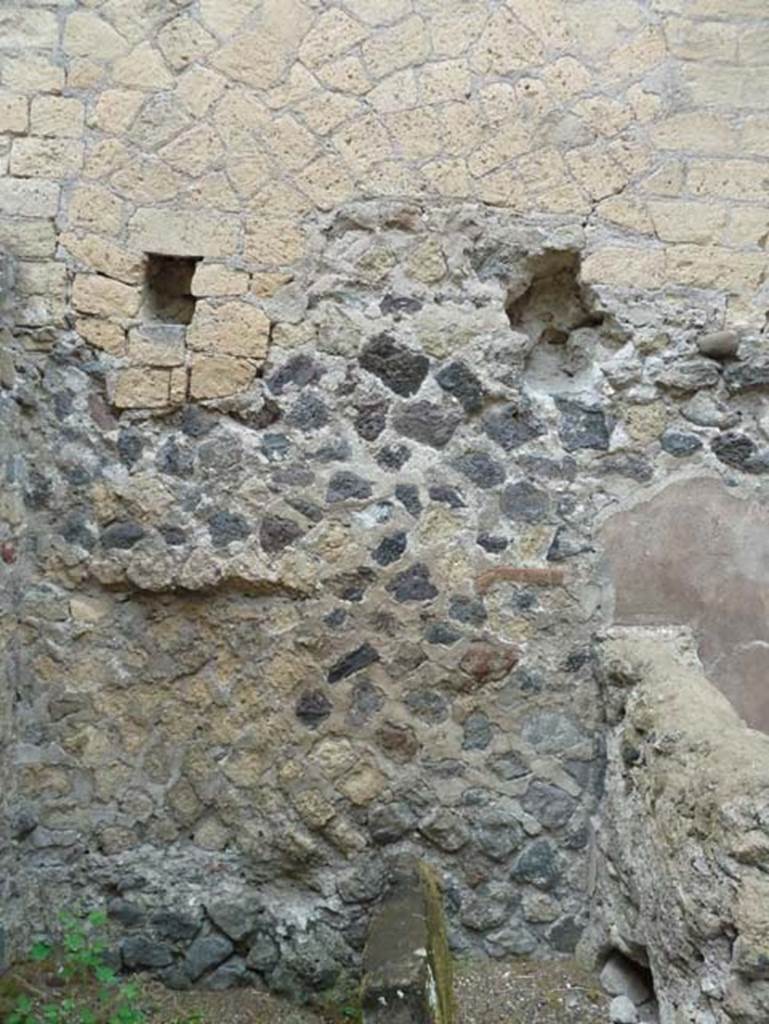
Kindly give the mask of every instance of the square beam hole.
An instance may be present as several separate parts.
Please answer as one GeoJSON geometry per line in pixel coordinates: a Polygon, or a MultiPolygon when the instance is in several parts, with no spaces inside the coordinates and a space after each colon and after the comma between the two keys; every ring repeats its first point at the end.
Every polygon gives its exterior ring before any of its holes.
{"type": "Polygon", "coordinates": [[[192,281],[196,266],[202,257],[182,257],[148,253],[146,257],[144,300],[143,306],[145,319],[155,322],[186,325],[192,321],[196,301],[192,293],[192,281]]]}

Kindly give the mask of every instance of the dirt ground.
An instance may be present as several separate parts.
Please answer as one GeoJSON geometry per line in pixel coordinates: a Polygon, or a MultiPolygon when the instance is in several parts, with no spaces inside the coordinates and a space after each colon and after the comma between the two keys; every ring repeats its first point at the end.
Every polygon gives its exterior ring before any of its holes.
{"type": "MultiPolygon", "coordinates": [[[[455,991],[457,1002],[457,1024],[608,1024],[608,998],[601,991],[595,976],[585,972],[571,960],[536,962],[520,960],[495,961],[461,960],[455,966],[455,991]]],[[[220,993],[195,992],[170,992],[156,985],[147,985],[148,1002],[153,1005],[152,1024],[188,1024],[185,1015],[200,1014],[199,1024],[318,1024],[334,1019],[340,1022],[358,1019],[341,1011],[331,1017],[322,1017],[309,1010],[293,1007],[264,993],[248,990],[237,990],[220,993]]]]}

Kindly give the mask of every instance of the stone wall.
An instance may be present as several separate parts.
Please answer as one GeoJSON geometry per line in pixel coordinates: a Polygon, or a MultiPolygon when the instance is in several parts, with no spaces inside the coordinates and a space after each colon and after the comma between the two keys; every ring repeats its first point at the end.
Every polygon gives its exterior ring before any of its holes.
{"type": "Polygon", "coordinates": [[[590,821],[602,791],[604,714],[590,656],[592,634],[614,614],[601,523],[681,477],[702,476],[760,502],[769,461],[764,445],[767,108],[764,0],[582,2],[209,0],[62,0],[0,9],[0,121],[7,152],[0,181],[0,243],[15,260],[15,311],[0,353],[0,416],[5,464],[0,544],[8,670],[2,689],[3,791],[8,829],[0,838],[3,913],[12,953],[73,900],[108,901],[125,966],[155,968],[172,984],[263,979],[293,993],[329,985],[358,956],[369,909],[401,855],[419,852],[442,873],[456,947],[498,954],[571,952],[588,917],[590,821]]]}

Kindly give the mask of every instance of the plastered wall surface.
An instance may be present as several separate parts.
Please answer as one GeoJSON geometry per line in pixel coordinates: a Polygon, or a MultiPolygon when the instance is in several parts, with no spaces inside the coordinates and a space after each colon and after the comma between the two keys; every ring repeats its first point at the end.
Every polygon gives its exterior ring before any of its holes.
{"type": "MultiPolygon", "coordinates": [[[[582,2],[222,0],[34,3],[0,6],[0,243],[8,270],[2,276],[0,565],[6,670],[2,686],[2,921],[11,955],[65,903],[106,899],[122,964],[156,970],[169,984],[255,982],[300,995],[331,985],[358,957],[370,905],[384,889],[393,859],[416,851],[436,864],[444,883],[455,949],[541,955],[572,951],[588,918],[590,819],[602,794],[604,714],[591,663],[590,638],[615,608],[595,526],[682,478],[705,477],[749,506],[766,502],[766,238],[769,233],[769,23],[763,0],[582,2]]],[[[759,684],[739,710],[764,715],[759,684]]]]}

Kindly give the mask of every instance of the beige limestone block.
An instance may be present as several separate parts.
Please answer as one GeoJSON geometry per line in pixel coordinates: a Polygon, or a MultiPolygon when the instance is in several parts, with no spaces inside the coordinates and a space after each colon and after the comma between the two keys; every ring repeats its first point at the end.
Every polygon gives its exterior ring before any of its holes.
{"type": "Polygon", "coordinates": [[[234,190],[242,197],[249,197],[264,186],[271,178],[273,171],[272,160],[256,141],[249,140],[228,147],[226,154],[226,172],[234,190]]]}
{"type": "Polygon", "coordinates": [[[81,168],[83,161],[83,145],[80,141],[49,138],[26,137],[15,139],[12,145],[10,167],[11,174],[23,177],[65,178],[75,175],[81,168]]]}
{"type": "Polygon", "coordinates": [[[190,201],[200,208],[211,208],[223,211],[241,211],[241,202],[229,182],[225,174],[220,172],[213,172],[191,183],[189,187],[189,193],[190,201]]]}
{"type": "Polygon", "coordinates": [[[627,174],[599,145],[579,148],[568,153],[566,157],[567,165],[576,183],[594,200],[600,200],[621,191],[627,183],[627,174]]]}
{"type": "Polygon", "coordinates": [[[245,88],[237,87],[228,89],[217,105],[212,115],[213,124],[225,144],[229,147],[252,142],[256,134],[264,134],[268,132],[272,116],[270,112],[256,95],[245,88]]]}
{"type": "Polygon", "coordinates": [[[117,134],[127,131],[134,120],[144,100],[142,92],[123,89],[109,89],[102,92],[88,118],[89,125],[102,131],[117,134]]]}
{"type": "Polygon", "coordinates": [[[225,80],[219,75],[207,68],[198,66],[193,66],[185,71],[177,80],[176,93],[187,110],[196,117],[201,118],[207,113],[211,106],[221,95],[226,86],[225,80]]]}
{"type": "Polygon", "coordinates": [[[145,204],[165,201],[173,198],[184,188],[185,178],[157,158],[151,158],[144,160],[127,160],[126,165],[117,170],[112,176],[111,183],[117,193],[136,204],[145,204]]]}
{"type": "Polygon", "coordinates": [[[549,89],[556,98],[562,100],[572,99],[592,86],[593,77],[588,68],[574,57],[569,56],[560,58],[544,67],[542,76],[549,89]]]}
{"type": "Polygon", "coordinates": [[[481,177],[495,170],[515,157],[525,154],[531,149],[533,141],[530,133],[525,125],[512,122],[504,132],[496,132],[472,152],[467,161],[469,172],[476,177],[481,177]]]}
{"type": "Polygon", "coordinates": [[[400,20],[410,13],[411,9],[410,0],[348,0],[346,6],[354,16],[367,25],[376,26],[390,24],[400,20]]]}
{"type": "Polygon", "coordinates": [[[129,224],[129,243],[133,249],[161,254],[185,256],[231,256],[237,249],[239,225],[233,218],[192,210],[178,210],[143,208],[137,210],[129,224]]]}
{"type": "Polygon", "coordinates": [[[58,44],[58,24],[54,12],[31,7],[23,1],[19,3],[8,3],[0,7],[0,38],[4,50],[23,51],[34,49],[52,50],[58,44]]]}
{"type": "Polygon", "coordinates": [[[65,53],[70,56],[89,57],[98,55],[99,59],[107,61],[115,59],[125,52],[128,47],[125,39],[106,21],[93,12],[82,10],[68,14],[63,39],[63,48],[65,53]]]}
{"type": "Polygon", "coordinates": [[[79,138],[83,134],[84,124],[84,107],[80,100],[67,97],[42,95],[32,99],[31,106],[31,114],[30,121],[32,133],[36,135],[70,138],[79,138]]]}
{"type": "Polygon", "coordinates": [[[305,248],[305,239],[300,226],[293,219],[265,218],[257,222],[248,222],[246,226],[246,235],[244,241],[244,254],[246,259],[258,266],[282,266],[291,264],[303,255],[305,248]]]}
{"type": "Polygon", "coordinates": [[[418,244],[411,252],[406,259],[405,264],[408,274],[423,283],[434,283],[442,279],[448,271],[443,251],[438,241],[434,239],[428,239],[418,244]]]}
{"type": "Polygon", "coordinates": [[[392,147],[395,153],[407,160],[418,161],[438,156],[442,148],[442,129],[441,120],[431,108],[422,107],[384,115],[383,120],[392,140],[392,147]]]}
{"type": "Polygon", "coordinates": [[[216,40],[194,17],[183,14],[165,24],[157,36],[157,45],[168,63],[174,70],[179,71],[195,61],[201,61],[217,47],[216,40]]]}
{"type": "Polygon", "coordinates": [[[0,247],[9,250],[21,258],[30,258],[53,257],[56,247],[56,231],[52,220],[44,219],[36,219],[14,220],[9,217],[0,218],[0,247]]]}
{"type": "Polygon", "coordinates": [[[49,295],[53,297],[64,298],[67,282],[67,268],[60,263],[47,261],[18,261],[16,269],[16,287],[20,295],[49,295]]]}
{"type": "Polygon", "coordinates": [[[28,126],[28,102],[26,96],[0,89],[0,133],[25,133],[28,126]]]}
{"type": "Polygon", "coordinates": [[[769,49],[769,28],[765,23],[747,26],[740,26],[738,30],[738,41],[739,63],[744,64],[754,64],[765,65],[769,49]]]}
{"type": "MultiPolygon", "coordinates": [[[[355,172],[360,173],[365,172],[391,152],[390,140],[384,126],[376,114],[368,114],[354,122],[343,126],[332,137],[333,144],[347,165],[355,172]]],[[[324,169],[323,174],[334,178],[335,167],[328,165],[328,158],[321,157],[317,162],[324,169]]],[[[336,171],[344,175],[344,169],[336,160],[336,171]]]]}
{"type": "Polygon", "coordinates": [[[677,196],[684,190],[686,167],[684,161],[677,159],[670,159],[662,162],[659,167],[645,178],[641,184],[641,191],[653,195],[677,196]]]}
{"type": "Polygon", "coordinates": [[[420,69],[419,76],[420,91],[423,102],[430,103],[440,103],[452,100],[461,102],[469,98],[471,90],[471,74],[469,66],[465,59],[455,59],[432,63],[428,63],[420,69]]]}
{"type": "Polygon", "coordinates": [[[372,84],[360,59],[354,55],[327,64],[317,70],[317,76],[324,85],[333,90],[356,95],[363,95],[370,91],[372,84]]]}
{"type": "Polygon", "coordinates": [[[428,187],[441,196],[460,198],[469,197],[475,194],[476,183],[469,173],[465,161],[461,159],[452,160],[437,160],[424,165],[421,169],[421,173],[428,187]]]}
{"type": "MultiPolygon", "coordinates": [[[[741,136],[741,149],[751,154],[763,156],[769,156],[769,115],[753,115],[744,118],[741,136]]],[[[723,151],[728,151],[725,146],[723,151]]]]}
{"type": "Polygon", "coordinates": [[[252,382],[256,371],[249,361],[227,356],[212,356],[196,354],[192,356],[190,379],[190,396],[199,399],[225,397],[246,389],[252,382]]]}
{"type": "Polygon", "coordinates": [[[158,155],[178,172],[198,178],[209,168],[218,162],[223,152],[222,144],[214,130],[209,125],[198,125],[182,133],[161,149],[158,155]]]}
{"type": "Polygon", "coordinates": [[[239,295],[247,291],[249,287],[250,277],[245,271],[232,269],[221,264],[215,264],[202,262],[197,265],[192,282],[192,294],[197,297],[239,295]]]}
{"type": "Polygon", "coordinates": [[[769,67],[752,68],[748,75],[743,68],[721,65],[711,65],[688,62],[682,64],[679,76],[682,89],[686,94],[691,104],[698,106],[713,105],[738,109],[756,108],[765,109],[769,108],[769,96],[766,91],[769,84],[769,67]]]}
{"type": "Polygon", "coordinates": [[[597,134],[609,137],[616,135],[631,123],[633,115],[630,109],[624,104],[612,98],[603,96],[593,96],[585,99],[574,105],[572,109],[589,128],[597,134]]]}
{"type": "Polygon", "coordinates": [[[155,325],[146,324],[139,327],[131,328],[128,332],[127,357],[135,364],[160,367],[173,367],[182,366],[185,361],[185,347],[184,326],[163,324],[155,325]]]}
{"type": "Polygon", "coordinates": [[[278,40],[262,30],[240,33],[230,42],[215,53],[211,59],[211,65],[228,77],[257,89],[263,89],[275,85],[282,77],[288,64],[289,54],[285,46],[278,40]]]}
{"type": "Polygon", "coordinates": [[[590,254],[582,263],[582,282],[615,285],[621,287],[654,288],[661,287],[665,281],[665,258],[663,250],[649,250],[627,247],[606,247],[590,254]]]}
{"type": "Polygon", "coordinates": [[[167,89],[173,86],[174,80],[161,56],[148,40],[136,47],[129,53],[115,61],[111,70],[112,81],[116,84],[139,90],[167,89]]]}
{"type": "Polygon", "coordinates": [[[731,25],[718,21],[695,21],[687,18],[669,17],[664,23],[664,31],[670,53],[679,58],[686,60],[736,62],[738,30],[737,25],[731,25]]]}
{"type": "Polygon", "coordinates": [[[255,5],[254,0],[200,0],[199,4],[201,21],[208,30],[222,39],[228,38],[240,27],[245,19],[254,12],[255,5]]]}
{"type": "Polygon", "coordinates": [[[481,145],[484,138],[482,122],[482,115],[478,105],[470,102],[450,102],[443,105],[440,109],[440,115],[443,125],[443,139],[444,155],[448,157],[456,157],[468,155],[481,145]]]}
{"type": "Polygon", "coordinates": [[[326,136],[344,122],[358,118],[362,111],[361,103],[353,97],[332,92],[328,92],[320,96],[314,96],[298,106],[296,111],[301,117],[304,123],[317,135],[326,136]]]}
{"type": "Polygon", "coordinates": [[[64,70],[52,62],[48,57],[26,52],[26,48],[21,56],[14,57],[10,56],[3,57],[2,78],[4,86],[14,91],[24,93],[60,92],[64,85],[65,79],[64,70]]]}
{"type": "Polygon", "coordinates": [[[727,218],[727,210],[724,206],[682,201],[657,201],[648,202],[648,209],[657,235],[662,241],[676,242],[709,243],[717,240],[725,226],[727,218]]]}
{"type": "Polygon", "coordinates": [[[333,60],[352,48],[367,36],[367,29],[350,15],[335,7],[323,12],[303,40],[298,52],[299,58],[306,66],[312,69],[333,60]]]}
{"type": "Polygon", "coordinates": [[[291,274],[262,272],[251,275],[251,292],[259,298],[268,298],[272,296],[285,285],[290,283],[293,278],[291,274]]]}
{"type": "Polygon", "coordinates": [[[269,339],[270,320],[255,304],[244,301],[234,301],[215,304],[204,299],[197,303],[192,321],[187,332],[187,344],[193,350],[211,352],[244,357],[260,360],[266,356],[269,339]]]}
{"type": "Polygon", "coordinates": [[[268,147],[286,169],[293,172],[304,166],[319,154],[319,148],[313,135],[292,116],[287,114],[274,120],[271,125],[266,141],[268,147]]]}
{"type": "Polygon", "coordinates": [[[82,339],[90,345],[114,355],[123,355],[125,348],[126,338],[124,329],[120,326],[107,320],[94,317],[92,318],[80,318],[75,321],[75,329],[82,339]]]}
{"type": "Polygon", "coordinates": [[[310,761],[324,774],[333,778],[354,767],[359,755],[349,740],[343,737],[329,737],[324,738],[317,743],[310,754],[310,761]]]}
{"type": "Polygon", "coordinates": [[[97,231],[106,234],[118,235],[122,230],[127,212],[127,206],[120,198],[105,188],[94,185],[81,185],[71,193],[67,206],[67,217],[69,226],[73,228],[97,231]]]}
{"type": "Polygon", "coordinates": [[[293,111],[299,103],[318,92],[318,82],[314,75],[302,65],[296,63],[291,65],[288,75],[276,86],[261,94],[265,104],[273,111],[288,109],[293,111]]]}
{"type": "Polygon", "coordinates": [[[295,176],[296,185],[322,210],[328,210],[350,199],[354,193],[354,182],[348,171],[338,157],[329,155],[319,157],[295,176]]]}
{"type": "Polygon", "coordinates": [[[119,408],[155,408],[167,406],[169,400],[169,389],[170,375],[168,370],[143,367],[129,367],[118,372],[112,390],[112,403],[119,408]]]}
{"type": "Polygon", "coordinates": [[[318,790],[307,790],[293,794],[291,798],[295,808],[307,827],[313,829],[319,829],[328,824],[335,814],[335,808],[318,790]]]}
{"type": "Polygon", "coordinates": [[[183,403],[187,398],[189,379],[189,373],[186,367],[176,367],[171,369],[169,388],[169,402],[173,404],[183,403]]]}
{"type": "Polygon", "coordinates": [[[368,101],[378,114],[385,114],[409,109],[418,105],[417,79],[413,69],[408,68],[402,71],[396,72],[384,79],[373,88],[368,95],[368,101]]]}
{"type": "Polygon", "coordinates": [[[99,87],[105,75],[105,67],[101,64],[84,57],[75,57],[70,60],[67,67],[66,86],[72,90],[91,90],[99,87]]]}
{"type": "Polygon", "coordinates": [[[16,179],[8,177],[0,177],[0,206],[5,216],[19,215],[29,217],[53,217],[57,213],[59,200],[60,186],[55,181],[40,181],[28,179],[16,179]]]}
{"type": "Polygon", "coordinates": [[[598,216],[609,222],[625,228],[645,234],[654,233],[654,228],[645,202],[630,196],[612,196],[599,204],[597,208],[598,216]]]}
{"type": "Polygon", "coordinates": [[[739,160],[717,160],[695,159],[690,162],[687,177],[688,191],[695,195],[710,196],[720,199],[729,198],[744,200],[766,200],[768,192],[767,185],[767,169],[765,164],[759,161],[739,160]]]}
{"type": "Polygon", "coordinates": [[[416,14],[394,26],[382,29],[370,36],[362,45],[363,60],[368,71],[377,80],[392,72],[410,66],[421,64],[429,54],[430,42],[425,20],[416,14]]]}
{"type": "Polygon", "coordinates": [[[540,42],[533,33],[523,27],[507,8],[498,8],[491,13],[479,38],[473,47],[470,56],[471,67],[480,74],[495,75],[505,75],[541,63],[543,59],[543,50],[540,42]]]}
{"type": "Polygon", "coordinates": [[[769,206],[737,206],[729,212],[729,222],[723,234],[723,242],[729,245],[748,245],[765,247],[769,238],[769,206]]]}
{"type": "Polygon", "coordinates": [[[83,313],[107,317],[134,317],[138,311],[141,297],[139,289],[97,274],[77,274],[73,285],[72,301],[74,308],[83,313]]]}
{"type": "Polygon", "coordinates": [[[112,602],[105,598],[92,597],[85,595],[79,595],[70,599],[69,607],[70,615],[74,620],[90,624],[95,624],[109,615],[112,610],[112,602]]]}
{"type": "Polygon", "coordinates": [[[666,268],[669,280],[675,283],[698,287],[718,289],[743,294],[759,287],[763,282],[766,271],[766,259],[764,253],[747,253],[715,246],[680,245],[676,246],[670,245],[666,252],[666,268]]]}
{"type": "Polygon", "coordinates": [[[129,164],[135,157],[121,139],[113,138],[105,138],[89,144],[86,154],[83,170],[83,176],[88,178],[101,179],[129,164]]]}

